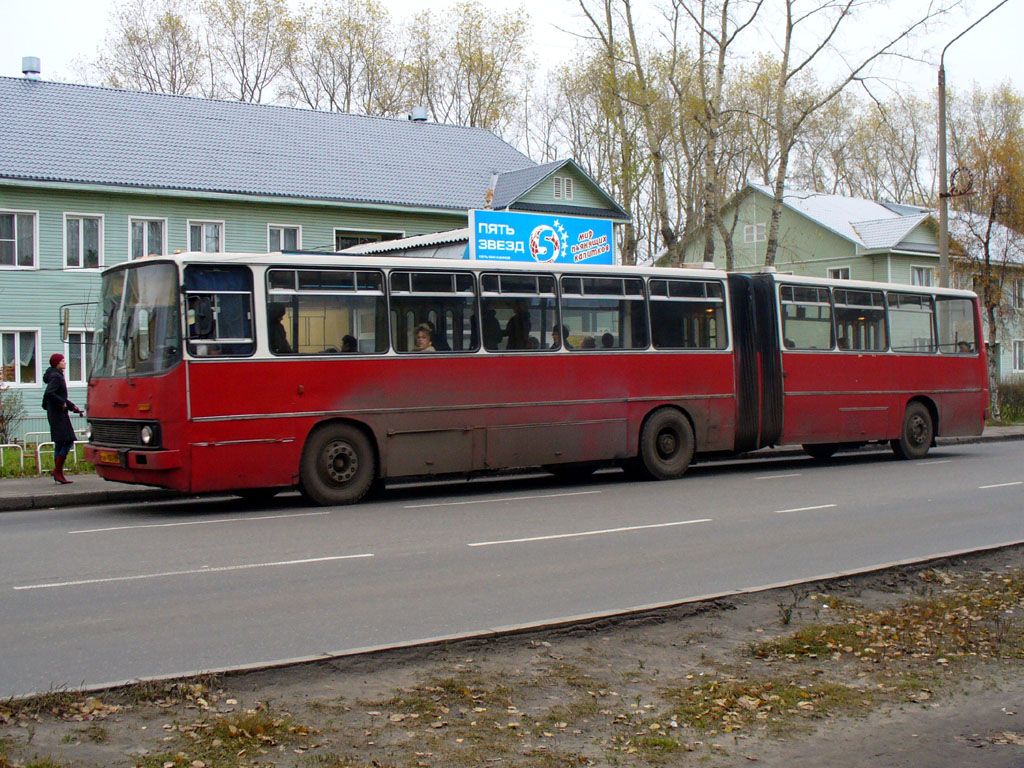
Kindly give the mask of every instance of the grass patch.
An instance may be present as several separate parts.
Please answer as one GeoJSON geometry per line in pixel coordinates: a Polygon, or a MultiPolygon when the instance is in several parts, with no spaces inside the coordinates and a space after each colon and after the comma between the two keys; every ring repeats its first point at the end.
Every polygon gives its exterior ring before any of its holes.
{"type": "Polygon", "coordinates": [[[1024,579],[1018,571],[1013,574],[987,574],[970,581],[961,581],[941,572],[927,571],[919,575],[923,581],[941,584],[944,588],[939,595],[909,602],[895,609],[868,611],[849,603],[836,603],[834,610],[841,622],[829,624],[811,624],[789,635],[759,643],[752,647],[752,654],[759,658],[806,659],[849,656],[876,661],[903,659],[948,662],[967,655],[983,658],[1024,658],[1024,630],[1021,608],[1024,597],[1024,579]]]}
{"type": "Polygon", "coordinates": [[[256,709],[226,716],[199,720],[190,724],[177,726],[180,750],[175,753],[149,755],[143,758],[140,764],[143,768],[159,768],[170,763],[176,768],[186,768],[198,759],[208,768],[238,768],[258,763],[263,756],[280,745],[291,746],[303,744],[308,736],[313,734],[313,730],[295,722],[289,715],[272,713],[265,706],[256,709]]]}
{"type": "Polygon", "coordinates": [[[669,715],[661,718],[703,733],[728,733],[761,724],[778,734],[799,720],[816,719],[836,714],[855,714],[870,708],[874,702],[874,694],[861,689],[825,681],[805,683],[783,679],[779,680],[735,680],[713,681],[701,685],[662,690],[662,696],[672,704],[669,715]]]}

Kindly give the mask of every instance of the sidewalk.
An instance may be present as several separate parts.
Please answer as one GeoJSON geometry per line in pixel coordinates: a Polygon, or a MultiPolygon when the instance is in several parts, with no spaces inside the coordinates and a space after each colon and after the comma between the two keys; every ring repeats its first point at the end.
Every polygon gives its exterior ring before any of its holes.
{"type": "MultiPolygon", "coordinates": [[[[139,503],[177,498],[181,495],[172,491],[105,481],[94,474],[75,474],[68,477],[74,481],[71,485],[62,485],[55,483],[48,473],[38,477],[0,479],[0,512],[33,509],[111,503],[139,503]]],[[[981,437],[955,438],[939,438],[938,445],[951,445],[968,443],[1009,440],[1024,440],[1024,426],[987,427],[981,437]]],[[[792,456],[803,454],[799,446],[780,446],[749,453],[750,457],[792,456]]]]}

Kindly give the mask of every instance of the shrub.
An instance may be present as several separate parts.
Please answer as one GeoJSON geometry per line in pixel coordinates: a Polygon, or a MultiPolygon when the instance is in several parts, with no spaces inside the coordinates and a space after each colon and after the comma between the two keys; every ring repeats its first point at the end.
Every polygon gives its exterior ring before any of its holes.
{"type": "Polygon", "coordinates": [[[18,428],[25,415],[24,407],[20,391],[10,388],[0,377],[0,444],[12,443],[17,433],[18,428]]]}
{"type": "Polygon", "coordinates": [[[1014,381],[1000,384],[999,388],[1001,408],[1000,416],[1003,423],[1024,423],[1024,378],[1019,378],[1014,381]]]}

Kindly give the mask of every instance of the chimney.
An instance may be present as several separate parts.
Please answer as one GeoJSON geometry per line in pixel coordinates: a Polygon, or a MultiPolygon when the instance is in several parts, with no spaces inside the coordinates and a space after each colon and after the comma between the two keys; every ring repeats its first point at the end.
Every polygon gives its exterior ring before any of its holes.
{"type": "Polygon", "coordinates": [[[411,121],[416,122],[424,123],[428,121],[428,111],[426,106],[414,106],[411,111],[408,119],[411,121]]]}
{"type": "Polygon", "coordinates": [[[22,72],[26,79],[35,80],[40,80],[41,68],[40,59],[37,57],[27,56],[22,58],[22,72]]]}

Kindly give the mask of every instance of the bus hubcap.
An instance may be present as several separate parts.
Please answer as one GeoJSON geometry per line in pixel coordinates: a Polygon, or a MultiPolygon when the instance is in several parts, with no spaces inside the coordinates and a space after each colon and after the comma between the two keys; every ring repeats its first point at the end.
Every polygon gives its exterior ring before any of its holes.
{"type": "Polygon", "coordinates": [[[327,449],[325,458],[328,475],[336,483],[345,483],[351,480],[358,468],[358,456],[348,443],[332,443],[327,449]]]}
{"type": "Polygon", "coordinates": [[[924,442],[926,435],[926,425],[924,420],[919,416],[914,416],[911,420],[908,431],[908,437],[911,442],[916,445],[920,445],[924,442]]]}
{"type": "Polygon", "coordinates": [[[657,440],[657,447],[659,454],[662,459],[667,459],[672,457],[677,452],[678,446],[678,440],[676,434],[671,431],[665,430],[660,433],[657,440]]]}

